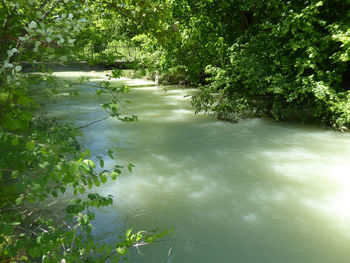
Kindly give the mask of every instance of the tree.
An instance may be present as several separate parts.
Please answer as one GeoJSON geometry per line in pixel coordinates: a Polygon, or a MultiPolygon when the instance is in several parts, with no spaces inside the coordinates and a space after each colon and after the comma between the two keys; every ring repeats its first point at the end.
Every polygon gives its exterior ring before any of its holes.
{"type": "Polygon", "coordinates": [[[350,102],[348,89],[342,80],[349,70],[348,63],[349,48],[346,43],[350,20],[348,12],[349,3],[342,1],[293,1],[286,3],[268,1],[263,4],[263,8],[259,8],[258,4],[251,6],[248,10],[252,17],[250,25],[228,50],[229,62],[220,67],[210,66],[205,69],[209,76],[207,85],[203,87],[201,93],[193,100],[198,110],[213,110],[220,118],[236,118],[248,111],[257,114],[266,114],[278,120],[298,117],[303,120],[310,120],[332,126],[337,129],[343,129],[350,124],[350,113],[347,106],[350,102]]]}
{"type": "MultiPolygon", "coordinates": [[[[72,127],[44,118],[40,115],[40,107],[34,98],[36,93],[54,93],[63,86],[48,72],[42,67],[42,74],[29,74],[23,72],[20,62],[33,62],[48,58],[64,62],[74,53],[72,46],[81,30],[86,24],[87,10],[92,9],[98,2],[66,0],[43,1],[25,0],[2,0],[0,4],[1,43],[0,64],[0,222],[0,261],[5,262],[59,262],[64,259],[68,262],[102,262],[113,259],[118,262],[126,257],[130,247],[147,243],[166,234],[166,232],[154,234],[129,230],[114,244],[96,244],[90,235],[94,214],[90,211],[91,207],[109,206],[113,201],[112,196],[103,197],[91,191],[92,187],[106,183],[109,178],[116,180],[124,168],[132,170],[132,163],[125,167],[117,165],[111,170],[105,169],[103,159],[99,161],[100,169],[96,170],[96,165],[90,158],[90,151],[86,149],[80,150],[75,137],[81,133],[79,127],[72,127]],[[71,191],[64,205],[58,201],[64,198],[61,194],[71,191]],[[59,210],[56,202],[63,206],[59,210]]],[[[98,90],[99,94],[107,93],[111,95],[111,101],[104,103],[103,107],[111,116],[122,121],[130,121],[136,118],[120,116],[115,94],[124,90],[110,87],[108,82],[101,82],[98,90]]],[[[109,156],[113,159],[113,152],[108,152],[109,156]]]]}
{"type": "Polygon", "coordinates": [[[277,120],[297,118],[303,121],[309,120],[343,130],[350,125],[348,75],[349,77],[349,34],[350,16],[349,11],[350,1],[310,0],[306,1],[296,0],[284,2],[274,0],[264,1],[242,0],[221,1],[217,0],[203,1],[172,0],[160,2],[135,0],[123,7],[130,20],[143,30],[144,40],[152,40],[151,45],[162,52],[158,69],[166,73],[181,70],[184,79],[195,85],[201,84],[200,93],[194,97],[193,103],[197,111],[207,111],[222,119],[233,120],[248,116],[268,115],[277,120]]]}

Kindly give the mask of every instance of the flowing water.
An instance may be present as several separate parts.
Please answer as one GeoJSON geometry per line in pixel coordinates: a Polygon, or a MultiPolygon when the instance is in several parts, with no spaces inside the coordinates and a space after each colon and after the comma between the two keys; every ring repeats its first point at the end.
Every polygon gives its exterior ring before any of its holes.
{"type": "MultiPolygon", "coordinates": [[[[131,92],[120,97],[131,102],[123,107],[125,114],[136,114],[140,121],[133,123],[123,123],[110,119],[85,128],[81,143],[93,153],[106,158],[106,165],[112,167],[115,162],[107,157],[107,149],[114,150],[119,164],[133,163],[135,167],[132,173],[125,172],[116,182],[111,182],[99,189],[100,193],[113,195],[115,199],[114,206],[97,211],[95,235],[98,240],[114,242],[123,230],[130,228],[137,230],[160,228],[173,229],[174,234],[160,242],[133,251],[130,262],[142,262],[207,263],[214,262],[261,263],[345,263],[350,261],[350,135],[307,125],[280,123],[267,119],[250,119],[234,124],[218,121],[207,116],[194,115],[190,105],[190,98],[185,96],[195,91],[178,87],[161,88],[142,81],[117,80],[112,85],[130,85],[131,92]]],[[[100,108],[101,98],[96,98],[91,87],[79,86],[80,97],[59,99],[51,105],[50,112],[78,125],[104,117],[105,113],[100,108]]],[[[67,72],[58,74],[61,78],[75,79],[80,73],[67,72]]],[[[103,73],[89,73],[95,82],[103,78],[103,73]]]]}

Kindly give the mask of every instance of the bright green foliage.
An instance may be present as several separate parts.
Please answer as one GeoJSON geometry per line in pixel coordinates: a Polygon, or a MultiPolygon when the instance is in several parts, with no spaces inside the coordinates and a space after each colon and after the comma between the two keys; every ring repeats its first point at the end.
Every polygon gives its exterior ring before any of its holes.
{"type": "Polygon", "coordinates": [[[199,110],[204,109],[211,109],[220,117],[229,118],[234,114],[249,111],[258,114],[264,113],[273,116],[276,120],[291,118],[312,119],[338,128],[350,124],[349,99],[348,89],[341,82],[344,73],[347,69],[347,58],[349,51],[345,32],[349,31],[350,18],[344,1],[311,1],[300,3],[296,1],[273,6],[268,15],[255,11],[252,17],[259,17],[259,21],[250,25],[245,32],[235,42],[228,51],[230,62],[221,68],[209,67],[205,71],[211,76],[208,80],[209,84],[203,88],[201,93],[194,101],[199,110]]]}
{"type": "Polygon", "coordinates": [[[201,91],[194,99],[193,103],[199,111],[206,110],[223,119],[235,119],[249,115],[269,115],[278,120],[293,118],[314,121],[342,129],[350,124],[349,100],[350,52],[349,36],[350,28],[349,1],[337,0],[329,0],[255,1],[251,0],[241,1],[200,0],[196,1],[184,0],[149,1],[133,0],[124,5],[117,1],[114,9],[122,9],[124,20],[120,22],[134,34],[128,34],[146,50],[145,59],[146,65],[163,74],[168,82],[182,78],[182,83],[203,84],[201,91]]]}
{"type": "MultiPolygon", "coordinates": [[[[96,244],[90,236],[94,215],[89,208],[112,205],[113,200],[112,196],[103,197],[93,192],[93,188],[108,182],[109,176],[113,181],[121,174],[124,167],[117,165],[112,169],[105,170],[103,158],[99,160],[100,169],[91,159],[91,152],[87,149],[81,150],[76,139],[82,127],[70,127],[54,120],[44,118],[40,113],[43,96],[57,95],[59,89],[67,89],[72,95],[76,95],[73,88],[74,83],[60,82],[53,76],[39,67],[42,73],[30,74],[23,72],[20,62],[36,62],[48,57],[56,61],[66,61],[74,52],[71,46],[86,24],[89,10],[100,2],[65,0],[61,1],[5,0],[0,2],[1,48],[0,53],[0,262],[60,262],[64,259],[68,262],[104,262],[108,259],[117,262],[124,260],[129,248],[139,245],[150,236],[145,233],[128,231],[126,235],[121,236],[117,244],[96,244]]],[[[102,106],[110,116],[122,121],[132,121],[137,118],[120,116],[117,93],[128,91],[126,87],[112,88],[107,80],[97,86],[97,95],[106,94],[112,100],[105,102],[102,106]]],[[[126,168],[131,171],[133,165],[129,164],[126,168]]],[[[113,153],[108,151],[109,157],[113,159],[113,153]]],[[[81,83],[88,81],[82,78],[81,83]]]]}

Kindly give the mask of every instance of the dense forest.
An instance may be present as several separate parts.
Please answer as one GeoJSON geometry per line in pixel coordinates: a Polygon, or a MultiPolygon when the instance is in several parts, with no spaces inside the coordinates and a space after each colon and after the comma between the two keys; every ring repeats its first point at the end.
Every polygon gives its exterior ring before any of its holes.
{"type": "MultiPolygon", "coordinates": [[[[91,188],[107,182],[108,177],[114,180],[125,170],[132,170],[133,165],[116,165],[113,170],[103,170],[104,160],[99,160],[98,170],[88,149],[80,149],[76,139],[81,133],[79,127],[71,127],[44,117],[39,113],[46,96],[53,96],[63,89],[70,90],[75,83],[58,81],[40,62],[49,60],[66,63],[81,55],[81,47],[92,49],[98,54],[89,63],[111,62],[115,60],[114,47],[120,45],[136,46],[141,50],[136,67],[139,76],[153,78],[158,74],[161,83],[168,84],[177,83],[198,86],[198,91],[191,101],[197,112],[206,112],[220,119],[232,121],[254,116],[268,116],[278,120],[312,121],[344,132],[350,125],[350,0],[299,0],[283,1],[229,0],[153,0],[1,0],[0,5],[0,250],[0,262],[58,262],[63,258],[69,262],[104,262],[113,258],[118,262],[127,256],[127,249],[143,242],[148,243],[167,234],[160,231],[153,233],[127,231],[116,244],[95,244],[90,234],[94,216],[88,208],[110,205],[113,201],[111,196],[104,197],[90,192],[91,188]],[[49,207],[67,191],[72,193],[69,202],[56,214],[49,207]],[[33,74],[23,70],[26,63],[36,65],[38,73],[33,74]]],[[[117,97],[123,89],[111,87],[106,80],[100,84],[97,94],[110,94],[111,99],[102,105],[110,116],[121,121],[133,121],[136,117],[120,116],[117,97]]],[[[107,152],[112,159],[113,152],[107,152]]]]}

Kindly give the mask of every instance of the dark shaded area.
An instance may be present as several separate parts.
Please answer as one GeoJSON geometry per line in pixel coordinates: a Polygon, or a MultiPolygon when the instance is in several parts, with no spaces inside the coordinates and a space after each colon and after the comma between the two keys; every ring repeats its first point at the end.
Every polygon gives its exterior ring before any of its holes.
{"type": "Polygon", "coordinates": [[[350,62],[347,62],[346,70],[343,74],[342,80],[341,85],[340,83],[342,89],[346,91],[349,90],[350,90],[350,62]]]}

